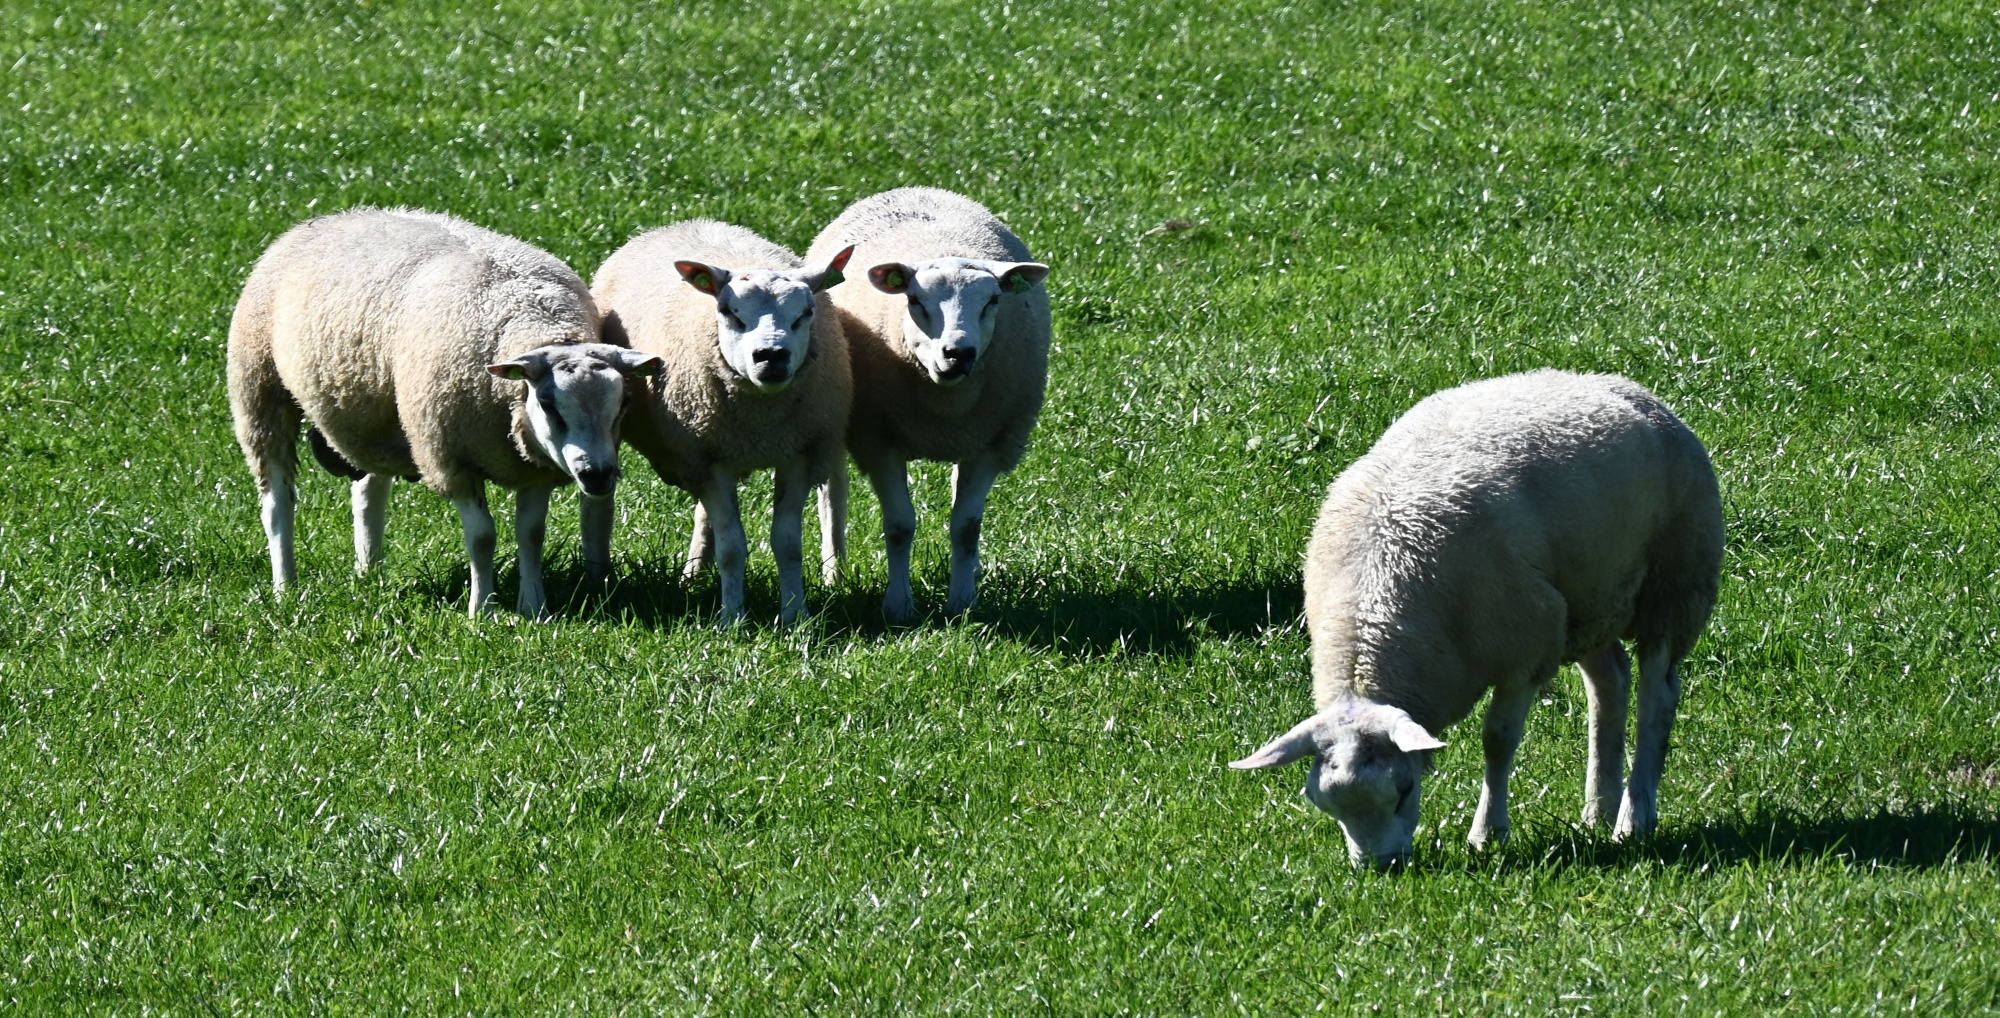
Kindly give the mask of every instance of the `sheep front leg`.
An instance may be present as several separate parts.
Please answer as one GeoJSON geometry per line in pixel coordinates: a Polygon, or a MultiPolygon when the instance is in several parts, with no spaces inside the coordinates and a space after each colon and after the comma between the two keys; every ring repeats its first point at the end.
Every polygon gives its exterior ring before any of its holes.
{"type": "Polygon", "coordinates": [[[850,483],[844,456],[830,479],[821,487],[818,507],[822,541],[822,582],[830,586],[837,581],[847,552],[846,531],[850,483]]]}
{"type": "Polygon", "coordinates": [[[698,578],[703,570],[713,563],[715,556],[715,536],[710,513],[703,501],[699,497],[694,510],[692,535],[683,570],[683,579],[691,581],[698,578]]]}
{"type": "Polygon", "coordinates": [[[1630,697],[1630,661],[1622,645],[1614,640],[1609,646],[1579,662],[1585,677],[1589,714],[1589,740],[1583,824],[1593,827],[1616,819],[1624,782],[1625,737],[1630,697]]]}
{"type": "Polygon", "coordinates": [[[351,483],[351,502],[354,527],[355,572],[365,575],[381,563],[386,512],[393,477],[370,473],[351,483]]]}
{"type": "Polygon", "coordinates": [[[489,607],[495,593],[494,562],[496,528],[486,501],[482,485],[473,495],[454,496],[452,500],[461,517],[464,539],[470,562],[471,584],[468,614],[475,617],[489,607]]]}
{"type": "Polygon", "coordinates": [[[892,622],[907,622],[915,616],[915,608],[910,575],[910,559],[916,524],[916,514],[908,488],[907,461],[895,456],[886,456],[866,466],[870,481],[881,506],[889,581],[883,604],[884,615],[892,622]]]}
{"type": "Polygon", "coordinates": [[[775,472],[773,500],[774,509],[770,533],[770,542],[778,569],[781,602],[780,623],[788,626],[807,617],[803,575],[803,517],[806,499],[811,490],[806,460],[800,459],[780,466],[775,472]]]}
{"type": "Polygon", "coordinates": [[[271,560],[274,591],[281,593],[296,581],[296,568],[294,548],[295,492],[293,471],[278,463],[268,463],[263,477],[260,492],[261,513],[271,560]]]}
{"type": "Polygon", "coordinates": [[[517,559],[520,581],[516,611],[531,618],[541,618],[546,608],[546,594],[542,569],[542,560],[546,535],[546,523],[553,487],[521,488],[516,494],[516,519],[517,559]]]}
{"type": "Polygon", "coordinates": [[[1538,685],[1531,683],[1494,689],[1483,724],[1482,740],[1485,762],[1484,783],[1468,840],[1475,849],[1495,848],[1507,841],[1511,828],[1508,810],[1508,785],[1515,754],[1524,735],[1526,718],[1538,692],[1538,685]]]}
{"type": "MultiPolygon", "coordinates": [[[[726,625],[740,622],[744,616],[745,568],[748,550],[737,497],[738,478],[735,474],[719,469],[713,471],[708,485],[701,496],[701,504],[706,516],[706,521],[713,533],[713,557],[718,570],[721,587],[721,609],[719,620],[726,625]]],[[[698,518],[697,541],[701,531],[698,518]]]]}
{"type": "Polygon", "coordinates": [[[951,560],[949,593],[946,606],[947,616],[960,617],[971,609],[977,598],[977,576],[980,563],[979,545],[985,507],[991,490],[1001,472],[999,464],[991,458],[982,457],[954,465],[954,497],[950,522],[951,560]]]}
{"type": "Polygon", "coordinates": [[[1634,752],[1630,777],[1613,835],[1617,841],[1652,834],[1658,823],[1657,797],[1680,694],[1679,664],[1664,643],[1641,647],[1640,677],[1634,752]]]}
{"type": "Polygon", "coordinates": [[[582,494],[579,505],[582,546],[588,582],[594,588],[601,588],[609,578],[612,569],[611,543],[615,522],[615,500],[613,496],[596,497],[582,494]]]}

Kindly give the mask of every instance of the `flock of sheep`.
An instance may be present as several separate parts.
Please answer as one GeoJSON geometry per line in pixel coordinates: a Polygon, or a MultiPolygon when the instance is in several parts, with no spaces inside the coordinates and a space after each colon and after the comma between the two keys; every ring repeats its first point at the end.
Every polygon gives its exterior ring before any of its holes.
{"type": "MultiPolygon", "coordinates": [[[[296,581],[293,524],[299,426],[320,465],[351,480],[357,570],[378,564],[391,479],[419,480],[458,508],[471,565],[471,612],[493,603],[496,529],[484,495],[487,481],[515,490],[520,612],[544,612],[541,551],[554,488],[579,485],[585,566],[595,581],[607,576],[621,441],[698,501],[686,570],[719,569],[723,620],[742,620],[747,546],[736,490],[748,473],[775,472],[771,543],[780,576],[781,622],[805,616],[803,514],[809,491],[818,487],[827,579],[844,558],[849,458],[865,473],[881,505],[889,572],[884,614],[901,622],[916,614],[908,572],[916,521],[906,470],[913,458],[954,463],[948,614],[973,607],[983,508],[994,482],[1021,460],[1044,398],[1052,327],[1043,264],[983,205],[944,190],[906,187],[858,200],[817,236],[804,259],[742,227],[700,219],[645,232],[608,258],[591,286],[549,253],[451,217],[401,209],[363,209],[307,221],[278,238],[253,269],[231,323],[227,367],[236,434],[257,482],[276,587],[296,581]]],[[[1492,690],[1484,721],[1485,783],[1469,839],[1484,847],[1508,836],[1507,781],[1530,707],[1564,662],[1578,661],[1588,682],[1590,740],[1584,818],[1626,837],[1650,833],[1679,691],[1678,667],[1705,625],[1717,597],[1724,530],[1715,475],[1700,440],[1654,395],[1625,378],[1540,371],[1469,384],[1423,399],[1332,484],[1306,552],[1305,584],[1317,713],[1232,767],[1263,768],[1311,758],[1306,795],[1339,822],[1356,865],[1396,865],[1412,853],[1423,776],[1444,732],[1492,690]],[[1639,655],[1638,709],[1629,785],[1624,744],[1632,678],[1626,639],[1639,655]]]]}

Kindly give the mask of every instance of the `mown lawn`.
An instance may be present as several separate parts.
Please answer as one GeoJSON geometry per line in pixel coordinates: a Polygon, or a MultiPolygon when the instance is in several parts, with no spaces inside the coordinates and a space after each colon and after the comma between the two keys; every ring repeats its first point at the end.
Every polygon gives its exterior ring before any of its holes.
{"type": "MultiPolygon", "coordinates": [[[[0,916],[0,1015],[473,1014],[1971,1014],[2000,1012],[2000,568],[1995,457],[2000,454],[2000,14],[1967,3],[963,3],[428,6],[328,3],[0,4],[0,916]],[[467,575],[454,514],[438,497],[399,485],[383,573],[352,579],[345,488],[324,473],[303,480],[300,594],[273,599],[251,483],[230,435],[222,350],[237,287],[265,243],[304,216],[370,203],[448,210],[547,247],[586,273],[637,230],[695,214],[739,221],[799,249],[851,199],[914,182],[950,187],[989,203],[1052,265],[1058,352],[1035,451],[994,496],[983,601],[968,624],[884,629],[874,507],[857,498],[855,567],[804,630],[714,629],[715,585],[677,580],[691,501],[636,469],[621,492],[620,585],[605,602],[581,600],[573,502],[555,513],[552,594],[569,605],[549,624],[462,617],[467,575]],[[1619,847],[1577,827],[1584,757],[1581,682],[1567,673],[1535,715],[1518,776],[1514,845],[1488,858],[1464,848],[1480,768],[1476,726],[1456,730],[1427,791],[1420,864],[1398,877],[1350,872],[1336,827],[1299,797],[1300,770],[1244,775],[1221,767],[1310,711],[1298,563],[1323,486],[1416,398],[1461,381],[1539,365],[1624,372],[1662,393],[1712,446],[1732,534],[1721,607],[1690,668],[1655,842],[1619,847]]],[[[942,603],[947,472],[920,471],[919,601],[942,603]]],[[[752,613],[776,614],[775,570],[753,555],[752,613]]]]}

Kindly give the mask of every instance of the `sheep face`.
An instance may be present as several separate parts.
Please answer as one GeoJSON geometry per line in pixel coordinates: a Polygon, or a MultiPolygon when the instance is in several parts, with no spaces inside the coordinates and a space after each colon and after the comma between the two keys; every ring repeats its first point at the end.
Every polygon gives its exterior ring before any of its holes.
{"type": "Polygon", "coordinates": [[[544,453],[576,481],[587,496],[611,496],[621,475],[618,457],[620,421],[630,401],[627,379],[655,376],[664,364],[660,357],[614,346],[594,343],[540,347],[510,362],[488,366],[488,371],[499,377],[527,383],[529,392],[524,405],[531,432],[544,453]]]}
{"type": "Polygon", "coordinates": [[[841,272],[852,252],[851,245],[821,266],[787,270],[750,269],[734,270],[689,260],[675,261],[675,268],[692,287],[716,299],[718,347],[730,370],[761,392],[779,392],[788,386],[805,362],[810,351],[812,325],[817,309],[816,293],[843,280],[841,272]]]}
{"type": "Polygon", "coordinates": [[[950,258],[910,264],[894,262],[873,266],[868,273],[871,284],[881,292],[906,296],[909,308],[902,324],[906,349],[935,384],[948,386],[958,384],[976,370],[992,338],[1003,294],[1025,292],[1046,278],[1048,266],[1038,263],[1017,263],[950,258]]]}
{"type": "Polygon", "coordinates": [[[1231,763],[1238,770],[1274,767],[1308,756],[1312,761],[1304,791],[1306,797],[1340,823],[1353,865],[1387,868],[1406,863],[1413,852],[1415,831],[1419,820],[1422,776],[1429,766],[1432,752],[1444,746],[1399,708],[1351,699],[1314,716],[1244,759],[1231,763]]]}

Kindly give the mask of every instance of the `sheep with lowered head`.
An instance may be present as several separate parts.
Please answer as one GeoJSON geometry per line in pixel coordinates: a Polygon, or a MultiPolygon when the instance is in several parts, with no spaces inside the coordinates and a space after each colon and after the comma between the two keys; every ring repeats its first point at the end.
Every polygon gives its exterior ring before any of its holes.
{"type": "Polygon", "coordinates": [[[1656,396],[1626,378],[1544,370],[1473,383],[1434,394],[1412,408],[1332,484],[1307,549],[1305,584],[1317,713],[1231,767],[1264,769],[1311,757],[1305,795],[1340,823],[1355,864],[1390,865],[1411,855],[1423,778],[1443,731],[1467,715],[1491,688],[1482,734],[1486,778],[1468,840],[1479,848],[1508,836],[1508,779],[1529,709],[1563,663],[1580,662],[1589,698],[1589,756],[1583,819],[1592,825],[1616,815],[1615,837],[1650,834],[1657,822],[1657,796],[1680,690],[1679,666],[1706,624],[1718,593],[1724,534],[1716,477],[1702,443],[1656,396]],[[1639,658],[1640,685],[1631,779],[1621,794],[1631,664],[1621,641],[1632,640],[1639,658]]]}
{"type": "Polygon", "coordinates": [[[392,478],[413,477],[451,500],[459,511],[471,564],[471,613],[478,614],[493,597],[495,526],[484,495],[488,480],[516,490],[521,612],[538,616],[546,605],[540,566],[549,501],[555,487],[575,479],[582,489],[585,559],[594,578],[607,573],[619,434],[628,378],[657,373],[661,359],[600,343],[598,311],[578,275],[547,252],[452,217],[404,209],[359,209],[306,221],[275,240],[252,270],[233,316],[228,345],[228,380],[236,434],[258,484],[276,589],[296,581],[293,529],[298,428],[309,415],[313,451],[324,467],[351,479],[357,571],[377,565],[392,478]]]}
{"type": "Polygon", "coordinates": [[[699,498],[686,572],[691,578],[712,558],[720,572],[723,621],[734,622],[744,615],[744,574],[748,548],[736,497],[742,476],[766,468],[775,472],[771,543],[780,573],[781,622],[790,623],[806,615],[803,574],[803,510],[808,492],[844,467],[842,445],[852,390],[847,344],[819,292],[839,282],[850,251],[836,250],[806,267],[793,253],[745,228],[710,220],[692,220],[652,230],[630,241],[603,263],[593,282],[610,338],[626,337],[634,348],[661,356],[671,365],[663,383],[641,403],[624,437],[650,461],[661,478],[699,498]]]}
{"type": "MultiPolygon", "coordinates": [[[[981,525],[992,484],[1021,460],[1043,403],[1052,330],[1047,292],[1040,287],[1049,267],[1033,261],[1026,245],[985,207],[961,195],[933,188],[911,186],[857,200],[819,234],[808,254],[809,261],[852,245],[859,265],[868,266],[866,285],[856,281],[831,292],[852,352],[856,393],[847,433],[848,451],[869,480],[881,505],[890,576],[883,612],[892,620],[908,620],[916,611],[910,583],[910,552],[917,521],[908,486],[907,463],[914,458],[953,462],[954,494],[950,523],[951,559],[947,614],[962,615],[975,603],[981,525]]],[[[828,563],[837,563],[843,551],[848,479],[842,469],[821,495],[828,563]]]]}

